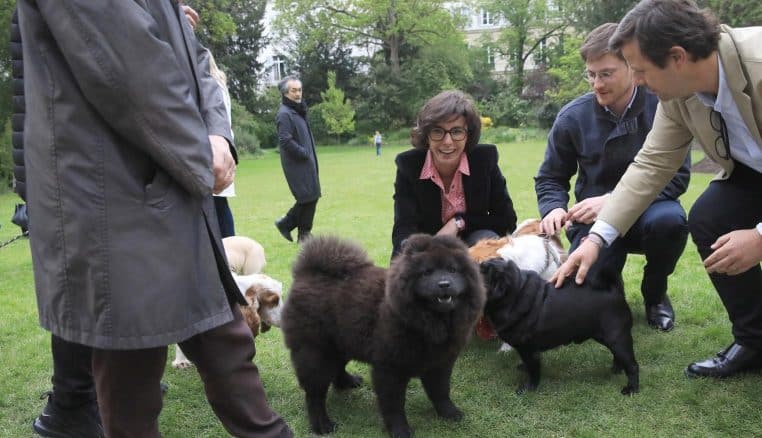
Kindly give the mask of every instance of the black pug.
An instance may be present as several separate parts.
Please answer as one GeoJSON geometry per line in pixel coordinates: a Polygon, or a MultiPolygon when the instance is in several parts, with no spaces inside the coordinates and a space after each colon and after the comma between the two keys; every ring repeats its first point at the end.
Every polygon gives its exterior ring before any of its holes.
{"type": "Polygon", "coordinates": [[[514,262],[500,259],[493,259],[480,264],[487,291],[485,314],[495,329],[500,339],[514,347],[519,354],[529,375],[529,381],[520,386],[517,392],[522,393],[527,390],[535,390],[539,384],[541,366],[539,353],[566,344],[583,342],[591,338],[606,347],[614,354],[613,369],[616,373],[623,369],[627,377],[627,384],[620,392],[625,395],[633,394],[639,391],[639,367],[635,358],[631,333],[632,315],[626,302],[621,277],[608,279],[600,278],[594,288],[588,283],[578,285],[572,281],[557,289],[533,271],[520,270],[514,262]],[[598,289],[604,284],[608,284],[607,289],[598,289]]]}
{"type": "Polygon", "coordinates": [[[338,389],[354,388],[362,383],[361,377],[348,374],[344,367],[351,359],[372,364],[372,383],[386,428],[393,437],[409,437],[412,432],[404,411],[406,389],[410,378],[419,377],[438,415],[451,420],[460,420],[463,414],[450,399],[450,378],[455,361],[467,341],[484,306],[485,293],[477,265],[469,258],[466,246],[455,237],[418,234],[408,238],[388,270],[375,266],[363,249],[353,243],[333,237],[317,236],[305,242],[293,267],[293,281],[282,315],[282,330],[300,386],[304,389],[311,430],[318,434],[331,433],[337,428],[326,411],[326,394],[331,383],[338,389]]]}

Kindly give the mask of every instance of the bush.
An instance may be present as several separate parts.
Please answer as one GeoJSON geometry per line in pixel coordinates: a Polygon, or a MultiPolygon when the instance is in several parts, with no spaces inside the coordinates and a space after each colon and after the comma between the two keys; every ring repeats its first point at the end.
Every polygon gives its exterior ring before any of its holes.
{"type": "Polygon", "coordinates": [[[257,127],[253,115],[246,110],[241,104],[234,100],[232,102],[232,110],[233,130],[235,137],[235,141],[236,147],[239,153],[246,153],[255,154],[260,152],[260,142],[256,133],[257,127]]]}
{"type": "Polygon", "coordinates": [[[551,128],[555,120],[557,114],[560,108],[558,104],[552,101],[550,101],[541,105],[541,106],[537,112],[538,127],[542,128],[547,129],[551,128]]]}
{"type": "Polygon", "coordinates": [[[520,98],[508,90],[504,90],[486,101],[480,103],[479,108],[483,116],[490,117],[495,125],[503,126],[516,127],[525,126],[530,118],[531,112],[531,108],[529,102],[520,98]]]}

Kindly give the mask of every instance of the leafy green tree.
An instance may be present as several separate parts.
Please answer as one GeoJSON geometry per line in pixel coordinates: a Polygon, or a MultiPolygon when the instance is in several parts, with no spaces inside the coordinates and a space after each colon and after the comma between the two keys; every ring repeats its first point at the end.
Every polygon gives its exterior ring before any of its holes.
{"type": "Polygon", "coordinates": [[[444,3],[440,0],[302,0],[295,2],[288,0],[275,0],[275,8],[279,13],[277,25],[284,34],[303,25],[303,18],[309,16],[314,17],[318,28],[337,32],[343,42],[361,47],[376,45],[382,48],[385,63],[389,66],[393,75],[399,77],[403,60],[405,46],[418,47],[432,43],[436,39],[456,32],[456,22],[452,14],[444,8],[444,3]]]}
{"type": "Polygon", "coordinates": [[[253,111],[257,93],[257,74],[262,65],[256,60],[261,48],[266,42],[262,35],[264,28],[262,21],[264,15],[266,2],[259,0],[193,0],[187,2],[199,12],[201,20],[196,29],[196,33],[199,39],[213,54],[220,68],[226,72],[231,96],[245,105],[249,111],[253,111]]]}
{"type": "Polygon", "coordinates": [[[358,73],[361,60],[352,56],[351,50],[338,35],[326,29],[320,29],[312,17],[304,17],[304,25],[292,30],[287,38],[282,40],[285,47],[285,56],[291,69],[297,72],[303,84],[303,99],[310,105],[319,103],[321,93],[327,89],[328,80],[327,75],[329,71],[334,71],[336,75],[336,83],[338,87],[344,90],[348,98],[356,97],[358,90],[352,86],[352,78],[358,73]],[[314,33],[321,34],[319,39],[314,33]]]}
{"type": "Polygon", "coordinates": [[[502,18],[505,24],[494,47],[500,53],[508,58],[511,69],[510,74],[510,83],[512,91],[518,95],[522,93],[525,78],[524,69],[525,64],[530,57],[535,56],[537,51],[545,50],[548,46],[552,44],[554,39],[560,36],[570,24],[569,18],[564,11],[564,4],[561,0],[553,2],[546,0],[482,0],[481,7],[493,14],[497,18],[502,18]]]}
{"type": "Polygon", "coordinates": [[[549,69],[549,74],[555,79],[555,85],[545,94],[551,101],[562,106],[577,97],[591,90],[583,75],[585,64],[579,52],[583,39],[580,37],[567,37],[564,41],[565,53],[558,58],[554,66],[549,69]]]}
{"type": "Polygon", "coordinates": [[[322,118],[326,125],[328,133],[336,135],[338,143],[342,134],[354,133],[355,125],[354,121],[355,113],[350,101],[346,100],[344,93],[341,89],[336,86],[336,75],[334,71],[328,71],[328,89],[321,94],[322,102],[318,105],[322,118]]]}
{"type": "Polygon", "coordinates": [[[710,8],[719,18],[721,23],[727,24],[735,27],[758,26],[762,23],[762,3],[758,0],[698,0],[700,6],[710,8]]]}
{"type": "Polygon", "coordinates": [[[597,1],[583,0],[566,3],[567,13],[571,16],[574,23],[575,30],[580,34],[586,34],[599,25],[609,22],[618,23],[629,10],[637,4],[639,0],[615,0],[597,1]]]}

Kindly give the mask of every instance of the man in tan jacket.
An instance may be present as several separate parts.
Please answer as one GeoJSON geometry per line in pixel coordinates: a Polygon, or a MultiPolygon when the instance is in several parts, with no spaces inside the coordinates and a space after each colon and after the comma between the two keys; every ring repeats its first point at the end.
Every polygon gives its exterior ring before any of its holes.
{"type": "Polygon", "coordinates": [[[558,286],[576,271],[575,281],[581,284],[603,245],[610,245],[618,236],[623,235],[673,176],[689,152],[691,141],[699,142],[708,157],[721,166],[722,170],[695,203],[689,214],[689,228],[711,280],[726,308],[733,327],[734,342],[712,358],[690,364],[685,372],[689,376],[723,377],[762,367],[762,271],[759,264],[762,259],[762,198],[758,192],[762,182],[762,68],[762,27],[732,29],[718,24],[712,13],[700,10],[692,0],[643,0],[624,17],[610,41],[611,47],[622,51],[636,80],[656,93],[660,100],[653,127],[643,147],[615,189],[591,230],[589,238],[574,252],[551,280],[558,286]]]}

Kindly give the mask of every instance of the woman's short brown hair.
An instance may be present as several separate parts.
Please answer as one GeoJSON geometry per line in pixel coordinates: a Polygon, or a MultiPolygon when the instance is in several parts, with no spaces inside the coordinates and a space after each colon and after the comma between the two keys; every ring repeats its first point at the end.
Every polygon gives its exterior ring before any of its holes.
{"type": "Polygon", "coordinates": [[[470,151],[480,140],[481,120],[473,102],[469,96],[458,90],[449,90],[440,93],[427,101],[418,113],[415,127],[411,131],[411,144],[417,148],[429,148],[428,133],[439,124],[448,122],[459,116],[463,116],[466,122],[467,134],[467,139],[465,147],[466,152],[470,151]]]}

